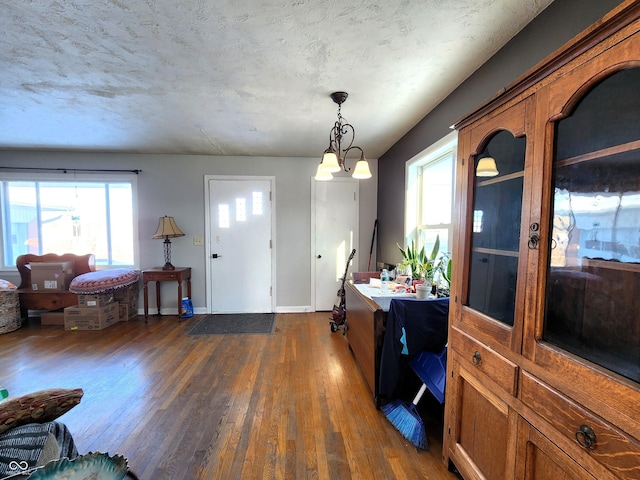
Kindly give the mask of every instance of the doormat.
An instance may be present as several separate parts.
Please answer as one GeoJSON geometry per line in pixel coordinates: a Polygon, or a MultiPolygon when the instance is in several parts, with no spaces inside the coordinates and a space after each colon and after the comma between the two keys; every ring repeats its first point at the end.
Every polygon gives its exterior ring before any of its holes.
{"type": "Polygon", "coordinates": [[[214,314],[205,316],[188,334],[189,336],[206,335],[248,334],[272,334],[274,330],[275,320],[276,313],[242,313],[240,314],[214,314]]]}

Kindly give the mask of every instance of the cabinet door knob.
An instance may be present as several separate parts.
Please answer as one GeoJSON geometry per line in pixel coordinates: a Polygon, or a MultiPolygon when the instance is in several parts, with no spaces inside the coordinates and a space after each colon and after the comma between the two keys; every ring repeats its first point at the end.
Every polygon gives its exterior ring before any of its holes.
{"type": "Polygon", "coordinates": [[[482,360],[480,352],[477,351],[473,354],[472,359],[472,363],[475,365],[480,365],[482,360]]]}
{"type": "Polygon", "coordinates": [[[579,429],[575,433],[575,437],[577,441],[583,448],[588,449],[594,449],[596,442],[596,434],[591,428],[586,425],[581,425],[579,429]]]}

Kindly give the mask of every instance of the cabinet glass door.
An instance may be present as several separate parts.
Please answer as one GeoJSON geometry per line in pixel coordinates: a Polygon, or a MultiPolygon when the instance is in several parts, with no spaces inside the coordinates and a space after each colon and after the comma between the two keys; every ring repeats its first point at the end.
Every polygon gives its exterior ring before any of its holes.
{"type": "Polygon", "coordinates": [[[543,340],[635,381],[640,381],[640,68],[630,68],[618,72],[603,80],[582,97],[569,116],[555,124],[555,150],[553,162],[553,195],[551,248],[548,262],[545,318],[543,340]]]}
{"type": "Polygon", "coordinates": [[[475,159],[475,169],[471,242],[468,288],[468,306],[493,318],[506,325],[513,326],[518,268],[518,252],[520,236],[526,137],[516,138],[508,131],[502,130],[491,137],[484,149],[475,159]]]}

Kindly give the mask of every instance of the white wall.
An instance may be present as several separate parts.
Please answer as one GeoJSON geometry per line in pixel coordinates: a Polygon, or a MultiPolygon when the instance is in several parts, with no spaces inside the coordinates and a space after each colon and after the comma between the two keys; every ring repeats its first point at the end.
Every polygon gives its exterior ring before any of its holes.
{"type": "MultiPolygon", "coordinates": [[[[139,204],[140,268],[149,268],[163,264],[162,242],[151,238],[157,226],[158,217],[165,215],[174,216],[178,225],[187,236],[172,240],[172,264],[192,267],[192,297],[196,311],[204,312],[206,299],[205,290],[205,247],[193,245],[193,236],[205,237],[204,175],[248,175],[276,177],[276,309],[283,311],[303,311],[311,306],[311,192],[309,180],[315,173],[320,158],[232,157],[185,155],[120,154],[17,151],[0,151],[0,167],[22,167],[120,169],[141,169],[138,179],[139,204]]],[[[366,270],[377,206],[377,160],[369,160],[374,178],[360,181],[360,221],[359,270],[366,270]]],[[[163,309],[177,306],[175,285],[162,282],[163,309]]],[[[15,270],[1,273],[0,278],[16,281],[20,278],[15,270]]],[[[374,249],[373,266],[376,261],[374,249]]]]}

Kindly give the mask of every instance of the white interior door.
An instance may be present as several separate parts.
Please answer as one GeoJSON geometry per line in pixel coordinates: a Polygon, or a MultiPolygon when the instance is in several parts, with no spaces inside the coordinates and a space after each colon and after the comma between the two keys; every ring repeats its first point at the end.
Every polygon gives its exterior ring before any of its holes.
{"type": "Polygon", "coordinates": [[[210,177],[208,181],[208,233],[207,244],[210,311],[214,313],[265,313],[274,311],[273,303],[272,240],[272,179],[251,177],[210,177]]]}
{"type": "MultiPolygon", "coordinates": [[[[358,243],[358,182],[350,178],[335,178],[325,182],[313,181],[314,197],[314,212],[313,221],[315,245],[315,251],[312,268],[315,272],[314,276],[315,306],[316,311],[330,311],[337,299],[337,292],[341,285],[341,280],[344,274],[347,260],[352,250],[358,243]]],[[[354,266],[358,264],[358,251],[349,268],[349,274],[354,266]]]]}

